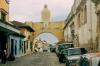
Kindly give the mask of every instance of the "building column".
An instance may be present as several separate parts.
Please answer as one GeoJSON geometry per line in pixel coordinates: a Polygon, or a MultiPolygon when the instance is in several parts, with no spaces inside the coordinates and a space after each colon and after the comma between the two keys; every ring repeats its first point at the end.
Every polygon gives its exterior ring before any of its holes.
{"type": "Polygon", "coordinates": [[[96,50],[100,52],[100,11],[98,12],[97,13],[97,38],[98,42],[96,43],[98,43],[97,45],[98,49],[96,50]]]}

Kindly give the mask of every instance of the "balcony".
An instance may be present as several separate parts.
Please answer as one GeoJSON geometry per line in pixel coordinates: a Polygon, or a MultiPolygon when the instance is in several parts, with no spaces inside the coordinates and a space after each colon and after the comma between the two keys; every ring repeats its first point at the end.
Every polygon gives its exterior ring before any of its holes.
{"type": "Polygon", "coordinates": [[[92,0],[95,4],[97,6],[99,3],[100,5],[100,0],[92,0]]]}
{"type": "Polygon", "coordinates": [[[100,1],[100,0],[91,0],[95,3],[98,1],[100,1]]]}
{"type": "Polygon", "coordinates": [[[7,22],[0,20],[0,30],[9,32],[10,33],[16,33],[20,34],[20,31],[17,29],[11,24],[10,24],[7,22]]]}

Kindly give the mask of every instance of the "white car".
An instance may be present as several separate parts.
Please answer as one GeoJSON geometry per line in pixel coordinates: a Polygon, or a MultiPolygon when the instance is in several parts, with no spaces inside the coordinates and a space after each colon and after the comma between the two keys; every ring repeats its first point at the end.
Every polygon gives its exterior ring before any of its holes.
{"type": "Polygon", "coordinates": [[[84,48],[69,48],[66,50],[66,54],[64,55],[66,59],[66,66],[77,66],[80,59],[82,55],[87,53],[87,50],[84,48]]]}
{"type": "Polygon", "coordinates": [[[80,60],[79,65],[80,66],[100,66],[100,53],[89,53],[84,55],[83,55],[80,60]]]}

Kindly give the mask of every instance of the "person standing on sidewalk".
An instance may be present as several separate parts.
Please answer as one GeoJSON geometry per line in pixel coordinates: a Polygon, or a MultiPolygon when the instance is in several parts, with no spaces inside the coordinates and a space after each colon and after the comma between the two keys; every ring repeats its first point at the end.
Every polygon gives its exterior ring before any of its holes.
{"type": "Polygon", "coordinates": [[[2,52],[1,61],[4,65],[6,62],[6,50],[3,50],[2,52]]]}

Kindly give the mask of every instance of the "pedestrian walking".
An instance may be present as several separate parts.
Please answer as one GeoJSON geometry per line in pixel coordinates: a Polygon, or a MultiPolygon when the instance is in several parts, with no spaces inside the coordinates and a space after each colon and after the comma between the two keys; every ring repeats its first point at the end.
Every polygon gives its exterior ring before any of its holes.
{"type": "Polygon", "coordinates": [[[4,65],[6,62],[6,50],[3,50],[2,53],[1,57],[1,61],[4,65]]]}

